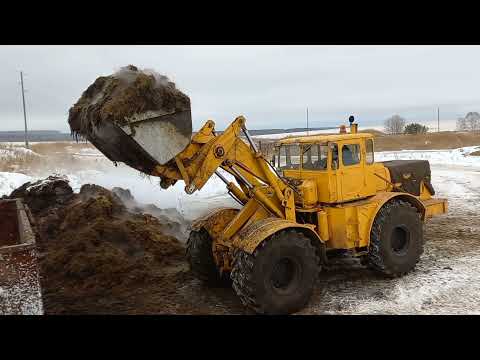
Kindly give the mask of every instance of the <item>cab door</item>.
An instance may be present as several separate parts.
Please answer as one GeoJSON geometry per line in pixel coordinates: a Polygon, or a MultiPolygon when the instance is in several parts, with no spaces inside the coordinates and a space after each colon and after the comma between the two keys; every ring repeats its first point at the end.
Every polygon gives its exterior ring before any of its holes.
{"type": "Polygon", "coordinates": [[[347,141],[343,141],[339,143],[339,157],[340,165],[338,173],[341,186],[342,202],[345,201],[353,200],[364,197],[365,178],[364,163],[361,142],[358,140],[349,140],[347,141]]]}
{"type": "Polygon", "coordinates": [[[339,145],[333,142],[329,142],[328,145],[329,150],[328,153],[328,166],[329,170],[328,183],[329,184],[328,189],[329,203],[335,203],[340,202],[342,198],[341,187],[341,182],[339,157],[338,153],[339,149],[339,145]]]}

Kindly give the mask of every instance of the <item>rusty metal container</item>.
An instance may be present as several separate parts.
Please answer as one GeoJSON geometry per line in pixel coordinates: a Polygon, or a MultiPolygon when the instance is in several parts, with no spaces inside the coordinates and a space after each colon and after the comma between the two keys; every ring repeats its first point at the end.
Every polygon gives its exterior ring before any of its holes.
{"type": "Polygon", "coordinates": [[[27,206],[20,199],[0,200],[0,315],[43,315],[43,306],[37,259],[37,252],[34,233],[32,227],[33,219],[27,206]]]}

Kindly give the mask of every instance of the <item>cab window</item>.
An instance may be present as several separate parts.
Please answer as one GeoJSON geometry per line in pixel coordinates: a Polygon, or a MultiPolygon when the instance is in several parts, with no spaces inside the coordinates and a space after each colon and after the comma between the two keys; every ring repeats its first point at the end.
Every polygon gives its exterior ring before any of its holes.
{"type": "Polygon", "coordinates": [[[355,165],[360,163],[360,148],[359,144],[347,144],[342,146],[342,161],[344,166],[350,166],[355,165]]]}
{"type": "Polygon", "coordinates": [[[279,148],[279,152],[278,154],[276,167],[280,170],[300,169],[300,146],[297,144],[293,144],[291,145],[281,145],[279,148]]]}
{"type": "Polygon", "coordinates": [[[302,168],[306,170],[326,170],[327,166],[327,159],[328,149],[326,145],[322,144],[306,144],[302,146],[303,161],[302,168]]]}
{"type": "Polygon", "coordinates": [[[366,144],[366,163],[369,164],[369,165],[374,163],[374,153],[373,140],[371,139],[367,139],[366,144]]]}

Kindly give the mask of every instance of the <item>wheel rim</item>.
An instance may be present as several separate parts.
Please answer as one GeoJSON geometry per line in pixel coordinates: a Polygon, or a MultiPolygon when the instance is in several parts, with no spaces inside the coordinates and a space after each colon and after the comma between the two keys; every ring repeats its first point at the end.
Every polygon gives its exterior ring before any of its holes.
{"type": "Polygon", "coordinates": [[[284,257],[278,260],[275,264],[272,271],[270,280],[272,287],[277,293],[284,294],[294,291],[297,286],[301,271],[301,268],[298,262],[291,258],[284,257]]]}
{"type": "Polygon", "coordinates": [[[391,241],[391,248],[394,253],[398,255],[404,255],[407,253],[410,242],[410,234],[408,230],[405,226],[397,226],[392,230],[391,241]]]}

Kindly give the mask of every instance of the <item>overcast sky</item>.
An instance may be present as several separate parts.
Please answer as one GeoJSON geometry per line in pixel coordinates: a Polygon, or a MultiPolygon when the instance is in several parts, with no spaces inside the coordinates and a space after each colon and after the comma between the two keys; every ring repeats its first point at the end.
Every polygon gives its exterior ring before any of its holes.
{"type": "Polygon", "coordinates": [[[198,128],[208,118],[214,119],[219,130],[240,114],[247,116],[247,126],[251,129],[301,127],[305,126],[305,110],[308,105],[311,128],[342,124],[352,113],[362,125],[381,125],[386,117],[397,113],[412,121],[431,123],[436,119],[436,107],[440,106],[441,118],[453,120],[469,111],[480,111],[480,46],[256,46],[0,46],[0,130],[22,130],[23,121],[19,71],[25,71],[26,100],[29,128],[69,131],[67,121],[68,111],[84,91],[98,76],[110,74],[122,66],[133,64],[141,68],[151,68],[170,77],[180,89],[191,97],[194,128],[198,128]]]}

